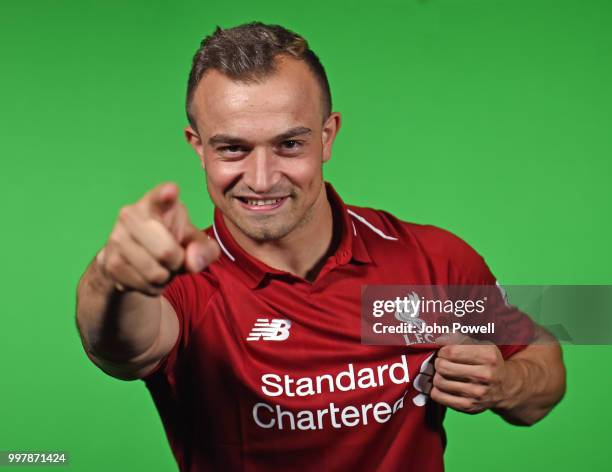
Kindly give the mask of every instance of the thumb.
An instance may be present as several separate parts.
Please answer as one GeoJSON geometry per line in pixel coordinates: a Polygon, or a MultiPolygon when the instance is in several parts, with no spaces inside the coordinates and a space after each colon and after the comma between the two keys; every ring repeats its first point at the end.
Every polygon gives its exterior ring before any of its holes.
{"type": "Polygon", "coordinates": [[[200,272],[213,262],[217,260],[220,256],[221,252],[219,245],[216,240],[212,239],[203,231],[195,230],[187,239],[185,247],[185,258],[184,267],[190,272],[196,273],[200,272]]]}

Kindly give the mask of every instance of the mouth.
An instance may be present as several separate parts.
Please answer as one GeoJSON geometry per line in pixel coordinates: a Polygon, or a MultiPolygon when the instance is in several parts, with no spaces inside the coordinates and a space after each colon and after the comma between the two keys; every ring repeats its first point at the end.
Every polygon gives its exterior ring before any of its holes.
{"type": "Polygon", "coordinates": [[[242,207],[250,211],[267,211],[274,210],[281,207],[284,203],[289,197],[287,196],[281,197],[267,198],[263,198],[241,197],[237,196],[239,197],[235,197],[240,203],[242,207]]]}

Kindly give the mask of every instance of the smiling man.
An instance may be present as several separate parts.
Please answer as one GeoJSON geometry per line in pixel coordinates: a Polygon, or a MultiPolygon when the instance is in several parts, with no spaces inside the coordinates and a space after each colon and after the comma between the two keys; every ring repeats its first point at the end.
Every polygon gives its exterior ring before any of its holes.
{"type": "Polygon", "coordinates": [[[324,68],[302,37],[279,26],[252,23],[216,32],[204,40],[194,58],[188,86],[186,138],[199,157],[215,209],[213,225],[203,230],[194,227],[173,183],[160,184],[135,203],[123,207],[108,240],[87,269],[78,286],[77,323],[85,351],[95,364],[112,376],[126,380],[143,379],[155,402],[180,470],[377,470],[442,471],[445,437],[442,422],[446,406],[471,414],[490,409],[513,424],[532,424],[546,415],[564,394],[565,374],[559,346],[529,319],[509,309],[503,316],[518,342],[508,346],[451,337],[444,341],[375,347],[361,343],[361,295],[363,285],[401,284],[496,285],[496,280],[481,257],[461,239],[437,227],[404,222],[383,211],[347,205],[323,177],[322,166],[332,156],[332,147],[341,124],[341,114],[334,112],[324,68]]]}
{"type": "MultiPolygon", "coordinates": [[[[254,64],[235,64],[236,71],[218,70],[212,66],[215,56],[208,58],[204,53],[195,57],[204,63],[200,67],[196,64],[191,75],[188,108],[191,126],[186,129],[187,138],[197,153],[206,172],[208,189],[211,199],[223,215],[229,231],[244,250],[275,267],[304,277],[330,248],[333,220],[323,181],[322,164],[330,158],[333,141],[340,127],[340,113],[330,113],[331,99],[321,89],[322,78],[318,80],[313,70],[323,70],[313,55],[312,64],[288,54],[257,57],[255,45],[246,44],[245,53],[254,64]],[[295,257],[297,248],[302,256],[295,257]]],[[[293,48],[301,47],[297,41],[293,48]]]]}

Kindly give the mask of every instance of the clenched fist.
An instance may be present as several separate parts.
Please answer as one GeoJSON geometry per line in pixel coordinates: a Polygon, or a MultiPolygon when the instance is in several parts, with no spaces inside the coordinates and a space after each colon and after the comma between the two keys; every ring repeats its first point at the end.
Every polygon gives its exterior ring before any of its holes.
{"type": "Polygon", "coordinates": [[[433,380],[433,387],[430,393],[432,399],[441,404],[466,413],[479,413],[487,409],[500,406],[508,396],[506,384],[509,374],[507,366],[498,347],[494,344],[486,342],[480,342],[462,335],[451,335],[438,338],[436,342],[443,345],[439,350],[435,362],[435,374],[433,380]]]}
{"type": "Polygon", "coordinates": [[[165,183],[157,186],[147,193],[136,203],[122,207],[115,225],[106,244],[95,259],[101,270],[115,285],[117,289],[137,291],[152,296],[158,296],[176,273],[183,271],[199,272],[219,257],[220,251],[218,244],[190,222],[186,208],[178,199],[178,187],[171,183],[165,183]]]}

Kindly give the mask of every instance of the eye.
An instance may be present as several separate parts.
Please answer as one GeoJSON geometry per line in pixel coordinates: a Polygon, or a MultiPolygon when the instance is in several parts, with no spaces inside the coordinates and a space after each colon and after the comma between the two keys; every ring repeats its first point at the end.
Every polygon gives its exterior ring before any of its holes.
{"type": "Polygon", "coordinates": [[[226,152],[233,153],[240,152],[242,149],[242,147],[238,145],[229,145],[220,148],[218,149],[222,152],[226,152]]]}
{"type": "Polygon", "coordinates": [[[281,143],[281,149],[288,151],[294,152],[300,150],[303,146],[303,142],[299,140],[286,140],[281,143]]]}
{"type": "Polygon", "coordinates": [[[217,152],[224,158],[229,159],[240,158],[249,153],[248,149],[242,145],[236,144],[229,144],[231,145],[221,146],[217,148],[217,152]]]}

